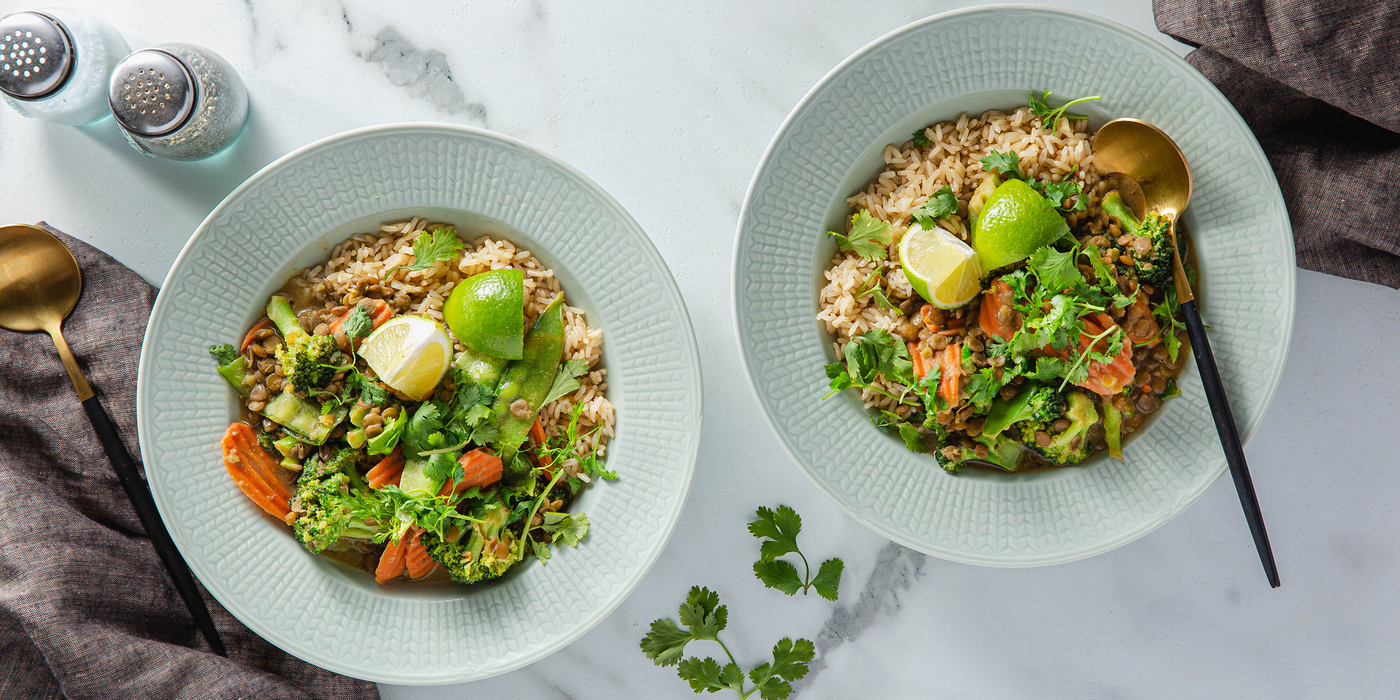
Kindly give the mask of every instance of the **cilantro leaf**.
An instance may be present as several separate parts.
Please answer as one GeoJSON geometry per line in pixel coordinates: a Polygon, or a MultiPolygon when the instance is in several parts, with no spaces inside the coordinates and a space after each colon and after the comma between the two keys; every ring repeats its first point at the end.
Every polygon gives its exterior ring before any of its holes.
{"type": "Polygon", "coordinates": [[[1171,364],[1175,365],[1181,344],[1179,331],[1186,327],[1182,320],[1177,296],[1174,288],[1169,287],[1164,290],[1164,300],[1151,310],[1153,315],[1157,320],[1160,328],[1162,340],[1166,347],[1171,364]]]}
{"type": "Polygon", "coordinates": [[[794,565],[786,561],[780,560],[760,561],[754,563],[753,570],[756,577],[768,588],[774,588],[790,596],[795,594],[805,586],[794,565]]]}
{"type": "Polygon", "coordinates": [[[360,390],[360,398],[366,403],[376,405],[382,405],[388,402],[389,396],[388,391],[366,375],[360,374],[358,382],[360,390]]]}
{"type": "Polygon", "coordinates": [[[578,542],[587,535],[589,527],[589,520],[583,512],[571,513],[548,512],[543,515],[544,521],[541,526],[541,530],[555,535],[555,542],[560,542],[571,547],[577,546],[578,542]]]}
{"type": "Polygon", "coordinates": [[[588,364],[586,360],[570,360],[561,364],[550,389],[540,406],[546,406],[561,397],[574,392],[581,387],[581,382],[577,379],[588,372],[588,364]]]}
{"type": "Polygon", "coordinates": [[[681,662],[678,671],[678,676],[687,681],[694,692],[698,694],[703,691],[714,693],[724,689],[740,690],[743,680],[743,671],[733,662],[721,668],[713,658],[702,659],[690,658],[681,662]]]}
{"type": "Polygon", "coordinates": [[[373,321],[367,307],[358,304],[346,317],[341,326],[347,339],[351,339],[368,336],[373,328],[373,321]]]}
{"type": "Polygon", "coordinates": [[[899,433],[905,444],[906,448],[912,452],[919,453],[926,453],[928,448],[917,428],[913,425],[907,422],[901,422],[897,424],[899,433]]]}
{"type": "Polygon", "coordinates": [[[692,638],[701,639],[716,640],[718,633],[727,626],[727,606],[720,605],[718,594],[706,588],[692,586],[686,600],[679,609],[680,623],[689,627],[692,638]]]}
{"type": "Polygon", "coordinates": [[[1102,286],[1112,285],[1116,288],[1115,278],[1112,272],[1111,266],[1102,260],[1103,252],[1094,244],[1089,244],[1085,249],[1083,254],[1088,258],[1093,269],[1098,282],[1102,286]]]}
{"type": "Polygon", "coordinates": [[[1042,195],[1055,206],[1065,211],[1084,211],[1087,207],[1085,198],[1081,196],[1081,187],[1079,182],[1067,178],[1059,182],[1043,182],[1036,189],[1041,191],[1042,195]],[[1070,197],[1075,197],[1075,203],[1071,206],[1065,206],[1065,200],[1070,197]]]}
{"type": "Polygon", "coordinates": [[[761,505],[757,510],[757,519],[748,524],[748,530],[753,536],[762,540],[760,553],[763,562],[769,562],[778,557],[798,550],[796,538],[801,529],[801,518],[792,508],[781,504],[775,511],[761,505]]]}
{"type": "Polygon", "coordinates": [[[1019,168],[1019,157],[1014,151],[1000,152],[994,150],[980,160],[986,172],[997,172],[1003,176],[1018,179],[1024,179],[1019,168]]]}
{"type": "Polygon", "coordinates": [[[438,262],[454,259],[464,247],[456,235],[455,226],[434,228],[431,232],[425,231],[418,234],[413,243],[414,261],[411,265],[401,265],[390,269],[383,274],[385,280],[397,270],[407,268],[410,272],[428,269],[438,262]]]}
{"type": "Polygon", "coordinates": [[[966,390],[969,402],[980,410],[989,407],[998,394],[1004,383],[996,379],[992,368],[988,367],[971,374],[966,390]]]}
{"type": "Polygon", "coordinates": [[[1036,359],[1035,369],[1031,372],[1025,374],[1027,379],[1044,383],[1048,383],[1066,376],[1068,372],[1068,367],[1065,361],[1059,358],[1051,357],[1040,357],[1036,359]]]}
{"type": "Polygon", "coordinates": [[[893,241],[890,224],[874,217],[865,209],[852,216],[852,231],[845,235],[832,231],[827,233],[835,238],[839,249],[849,251],[868,261],[883,260],[888,257],[888,247],[893,241]]]}
{"type": "Polygon", "coordinates": [[[844,562],[838,558],[832,558],[823,562],[820,566],[817,574],[812,581],[813,588],[824,598],[831,601],[836,601],[838,597],[840,578],[844,568],[844,562]]]}
{"type": "Polygon", "coordinates": [[[1042,117],[1042,125],[1045,132],[1054,132],[1060,118],[1081,119],[1086,118],[1079,115],[1065,113],[1067,109],[1073,105],[1089,101],[1101,99],[1097,96],[1084,97],[1071,101],[1059,108],[1051,109],[1048,104],[1048,98],[1052,94],[1050,90],[1045,90],[1038,98],[1033,90],[1029,94],[1028,105],[1031,111],[1038,116],[1042,117]]]}
{"type": "Polygon", "coordinates": [[[1061,252],[1050,246],[1043,246],[1035,251],[1029,258],[1027,267],[1035,274],[1040,284],[1052,291],[1060,291],[1072,288],[1077,281],[1083,280],[1083,276],[1076,266],[1074,261],[1076,256],[1074,252],[1061,252]]]}
{"type": "Polygon", "coordinates": [[[912,143],[917,147],[928,147],[933,145],[933,141],[927,137],[927,128],[921,128],[912,134],[912,143]]]}
{"type": "Polygon", "coordinates": [[[945,185],[937,191],[927,201],[912,212],[912,217],[925,231],[931,231],[936,225],[936,220],[946,218],[957,213],[958,207],[958,199],[949,186],[945,185]]]}
{"type": "MultiPolygon", "coordinates": [[[[798,547],[796,539],[801,529],[801,518],[791,507],[781,505],[775,510],[760,506],[757,510],[757,519],[748,525],[750,533],[761,540],[760,561],[754,564],[755,575],[766,587],[778,589],[788,595],[794,595],[799,589],[805,593],[818,583],[812,576],[807,560],[798,547]],[[776,558],[791,553],[797,553],[804,563],[805,574],[800,577],[794,565],[776,558]]],[[[839,585],[840,559],[833,559],[822,565],[825,569],[832,561],[837,562],[834,582],[822,581],[823,586],[831,585],[829,590],[834,592],[839,585]]],[[[922,446],[922,439],[913,425],[900,421],[900,433],[908,441],[906,430],[913,430],[913,436],[922,446]]],[[[887,414],[898,420],[897,414],[887,414]]]]}
{"type": "Polygon", "coordinates": [[[640,645],[647,658],[653,660],[656,665],[667,666],[675,665],[682,660],[685,645],[693,639],[688,630],[682,630],[670,619],[656,619],[651,624],[651,630],[642,640],[640,645]]]}
{"type": "Polygon", "coordinates": [[[858,299],[870,294],[873,300],[879,308],[892,311],[896,308],[894,304],[890,302],[881,285],[882,272],[878,269],[867,276],[866,280],[853,296],[858,299]]]}
{"type": "Polygon", "coordinates": [[[745,699],[757,692],[763,700],[782,700],[791,694],[791,682],[805,677],[815,653],[814,643],[805,639],[782,638],[772,649],[772,661],[763,663],[749,671],[748,678],[753,684],[752,688],[746,687],[745,674],[717,633],[723,629],[724,606],[718,604],[718,596],[707,588],[693,587],[685,603],[680,610],[682,627],[668,619],[657,619],[651,623],[650,630],[640,641],[640,649],[658,666],[677,666],[677,676],[686,681],[695,693],[733,690],[745,699]],[[723,649],[730,662],[723,666],[712,658],[683,657],[687,643],[698,640],[712,640],[723,649]],[[717,626],[705,621],[707,615],[721,617],[717,626]]]}

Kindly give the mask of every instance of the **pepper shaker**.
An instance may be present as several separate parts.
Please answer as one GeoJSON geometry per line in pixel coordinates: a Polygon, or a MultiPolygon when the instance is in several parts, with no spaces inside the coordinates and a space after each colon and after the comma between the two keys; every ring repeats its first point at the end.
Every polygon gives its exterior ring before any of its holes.
{"type": "Polygon", "coordinates": [[[242,81],[232,66],[216,53],[200,46],[182,43],[169,43],[136,51],[122,59],[111,74],[108,96],[111,111],[129,144],[144,155],[179,160],[196,160],[213,156],[228,147],[241,133],[248,115],[248,96],[242,81]]]}
{"type": "Polygon", "coordinates": [[[109,75],[119,60],[130,51],[127,42],[112,25],[92,15],[66,8],[48,8],[43,10],[15,12],[0,19],[0,89],[6,102],[22,115],[64,125],[81,125],[100,119],[109,113],[106,95],[109,75]]]}

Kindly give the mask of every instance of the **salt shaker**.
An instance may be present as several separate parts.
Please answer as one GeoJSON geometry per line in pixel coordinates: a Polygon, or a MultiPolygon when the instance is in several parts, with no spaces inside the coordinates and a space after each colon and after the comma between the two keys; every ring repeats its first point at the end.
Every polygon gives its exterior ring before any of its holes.
{"type": "Polygon", "coordinates": [[[6,102],[22,115],[64,125],[81,125],[100,119],[109,113],[106,96],[109,76],[113,68],[129,51],[128,43],[113,26],[100,18],[75,10],[63,8],[48,8],[43,10],[15,12],[0,19],[0,88],[6,102]]]}
{"type": "Polygon", "coordinates": [[[248,115],[248,97],[245,87],[233,67],[216,53],[200,46],[181,43],[169,43],[136,51],[122,59],[112,72],[108,93],[110,109],[131,146],[147,156],[181,160],[196,160],[213,156],[228,147],[241,133],[248,115]]]}

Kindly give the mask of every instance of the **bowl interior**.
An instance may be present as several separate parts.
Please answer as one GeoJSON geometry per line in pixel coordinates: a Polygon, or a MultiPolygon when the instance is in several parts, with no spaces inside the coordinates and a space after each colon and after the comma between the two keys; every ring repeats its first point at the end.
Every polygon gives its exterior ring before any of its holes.
{"type": "MultiPolygon", "coordinates": [[[[1027,91],[1001,89],[976,92],[947,99],[919,110],[893,124],[855,160],[832,194],[820,229],[815,232],[819,240],[813,260],[812,314],[814,326],[829,363],[838,360],[833,344],[835,338],[815,316],[820,309],[817,293],[825,283],[824,273],[837,250],[834,238],[820,234],[830,230],[840,231],[853,211],[846,201],[847,197],[864,188],[885,169],[883,153],[887,145],[904,143],[917,129],[938,122],[957,119],[962,113],[974,118],[991,109],[1009,111],[1025,104],[1028,96],[1027,91]]],[[[1109,458],[1105,452],[1100,452],[1082,464],[1022,474],[1008,474],[979,470],[965,470],[953,478],[980,480],[1043,481],[1059,479],[1089,469],[1109,458]]],[[[1117,116],[1109,113],[1097,101],[1075,105],[1076,113],[1088,116],[1090,133],[1117,116]]],[[[1138,430],[1123,441],[1125,449],[1150,429],[1166,409],[1151,414],[1138,430]]],[[[903,443],[899,438],[868,423],[860,429],[874,434],[871,440],[882,439],[901,447],[903,443]]],[[[856,393],[841,392],[840,400],[862,416],[869,415],[856,393]]],[[[1188,354],[1181,376],[1195,371],[1195,361],[1184,345],[1181,352],[1188,354]]],[[[1202,273],[1198,293],[1202,305],[1206,304],[1208,280],[1202,273]]],[[[1180,220],[1187,231],[1194,226],[1194,213],[1188,208],[1180,220]]],[[[1052,96],[1052,104],[1058,104],[1057,98],[1052,96]]]]}
{"type": "Polygon", "coordinates": [[[687,495],[698,446],[702,391],[695,342],[680,294],[654,246],[622,207],[585,176],[544,153],[496,133],[452,125],[402,124],[355,130],[306,146],[264,168],[226,198],[191,237],[165,280],[148,324],[138,377],[138,436],[149,483],[167,528],[194,573],[226,609],[258,634],[296,657],[346,675],[395,684],[442,684],[484,678],[529,664],[576,639],[613,610],[640,580],[664,547],[687,495]],[[237,406],[206,352],[208,345],[237,339],[258,316],[267,296],[301,268],[324,261],[335,242],[412,215],[455,225],[464,240],[487,234],[506,238],[531,252],[558,274],[570,304],[584,308],[591,326],[602,328],[609,398],[617,408],[617,436],[609,443],[607,462],[621,477],[581,493],[579,507],[590,515],[590,532],[578,547],[556,551],[547,565],[526,565],[494,584],[473,586],[376,585],[367,575],[306,551],[237,489],[220,462],[218,443],[237,406]],[[364,640],[386,640],[416,653],[387,658],[364,640]]]}
{"type": "MultiPolygon", "coordinates": [[[[432,223],[455,226],[459,240],[468,245],[483,236],[511,241],[517,248],[529,251],[558,278],[570,305],[583,310],[590,328],[602,330],[607,338],[606,324],[566,262],[549,253],[535,238],[497,219],[477,213],[445,207],[407,207],[366,214],[344,222],[318,237],[293,254],[259,289],[255,299],[264,300],[304,269],[324,263],[334,247],[354,235],[362,233],[379,233],[380,224],[403,221],[415,216],[425,218],[432,223]]],[[[368,574],[327,558],[308,554],[317,568],[325,574],[373,595],[419,600],[450,600],[465,597],[475,591],[502,585],[520,576],[539,563],[531,558],[514,567],[499,579],[468,586],[449,583],[417,583],[395,582],[379,584],[368,574]]],[[[573,510],[585,511],[601,497],[599,490],[608,488],[605,483],[583,489],[574,501],[573,510]]],[[[614,404],[616,411],[616,432],[626,430],[625,391],[618,390],[614,404]]],[[[245,329],[265,315],[263,306],[254,304],[241,320],[245,329]]],[[[266,525],[286,536],[290,535],[285,525],[258,509],[254,508],[266,525]]],[[[239,404],[235,393],[228,391],[228,421],[239,420],[239,404]]],[[[611,345],[605,342],[602,346],[602,357],[595,368],[608,368],[611,345]]],[[[609,387],[625,387],[626,377],[614,374],[608,380],[609,387]]]]}

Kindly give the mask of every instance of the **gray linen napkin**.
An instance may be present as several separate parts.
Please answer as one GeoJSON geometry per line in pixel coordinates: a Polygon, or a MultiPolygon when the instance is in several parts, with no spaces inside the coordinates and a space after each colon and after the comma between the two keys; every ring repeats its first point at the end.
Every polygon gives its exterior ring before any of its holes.
{"type": "MultiPolygon", "coordinates": [[[[334,674],[291,657],[252,633],[204,592],[205,600],[230,654],[227,660],[211,654],[154,552],[87,419],[49,338],[41,333],[20,334],[0,329],[0,502],[4,509],[0,524],[0,698],[69,698],[294,699],[357,700],[379,698],[375,685],[334,674]]],[[[82,269],[86,289],[64,328],[66,338],[133,456],[140,461],[136,437],[136,372],[144,329],[157,292],[137,274],[91,246],[55,231],[74,253],[82,269]]]]}
{"type": "Polygon", "coordinates": [[[1154,0],[1155,21],[1161,31],[1197,48],[1185,58],[1222,91],[1252,129],[1271,162],[1290,213],[1299,267],[1400,288],[1400,199],[1394,195],[1400,178],[1400,0],[1154,0]]]}

